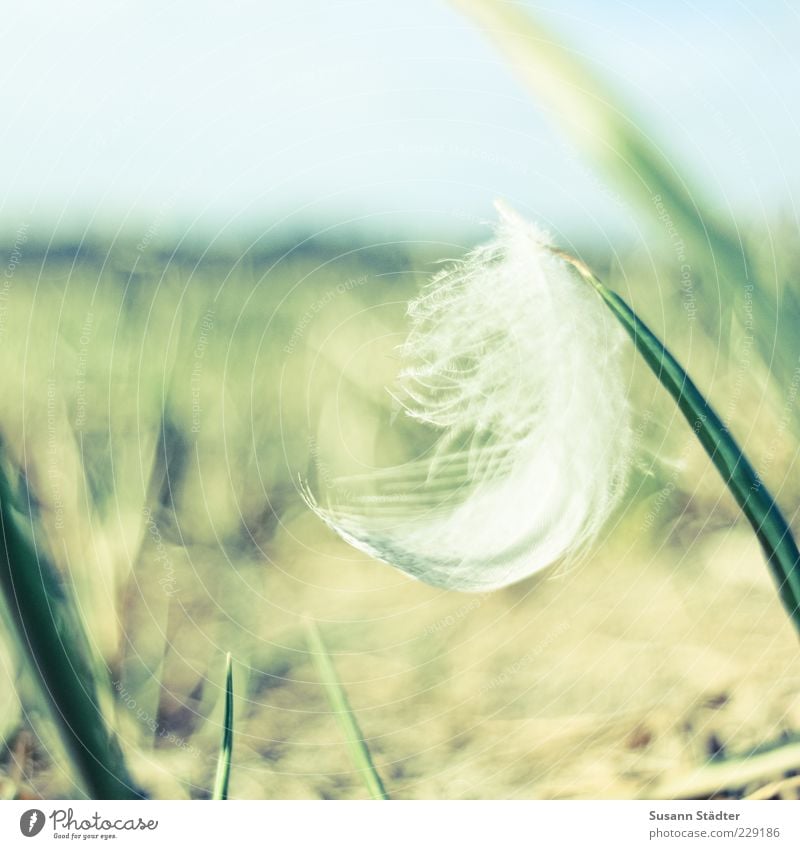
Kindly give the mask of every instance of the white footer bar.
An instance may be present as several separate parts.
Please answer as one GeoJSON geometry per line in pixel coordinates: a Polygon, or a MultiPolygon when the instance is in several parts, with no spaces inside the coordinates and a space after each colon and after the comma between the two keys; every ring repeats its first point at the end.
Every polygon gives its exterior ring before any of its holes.
{"type": "Polygon", "coordinates": [[[82,844],[190,849],[196,841],[201,848],[346,846],[350,849],[424,849],[431,846],[490,849],[510,847],[612,847],[616,849],[651,847],[800,847],[800,806],[797,802],[724,801],[718,802],[576,801],[332,802],[310,801],[196,802],[70,802],[0,802],[0,847],[33,847],[40,845],[82,844]]]}

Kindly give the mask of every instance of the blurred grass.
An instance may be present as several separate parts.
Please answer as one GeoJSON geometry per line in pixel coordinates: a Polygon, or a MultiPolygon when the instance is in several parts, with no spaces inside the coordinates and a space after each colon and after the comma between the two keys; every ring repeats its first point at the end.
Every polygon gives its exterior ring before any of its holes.
{"type": "Polygon", "coordinates": [[[26,671],[36,682],[43,700],[49,706],[77,779],[75,796],[84,793],[95,799],[122,799],[141,798],[141,792],[132,781],[108,717],[108,683],[106,671],[90,645],[68,585],[61,581],[49,562],[37,549],[35,531],[16,500],[4,475],[0,470],[0,525],[2,529],[2,550],[0,554],[0,602],[5,613],[4,624],[13,624],[6,636],[26,664],[26,671]]]}
{"type": "Polygon", "coordinates": [[[389,798],[382,781],[374,766],[368,744],[365,740],[353,711],[349,704],[346,693],[338,677],[334,664],[315,622],[309,619],[306,624],[308,646],[321,682],[325,688],[330,705],[346,741],[349,754],[354,767],[360,775],[372,800],[385,800],[389,798]]]}
{"type": "MultiPolygon", "coordinates": [[[[135,777],[156,796],[204,798],[212,786],[219,753],[220,645],[238,656],[236,798],[358,798],[364,792],[348,763],[347,744],[327,721],[325,694],[305,648],[302,612],[326,623],[326,638],[354,710],[368,727],[374,764],[396,797],[623,796],[655,793],[660,780],[703,763],[715,738],[732,754],[800,732],[796,644],[732,498],[655,379],[632,356],[628,376],[637,411],[635,434],[640,460],[624,508],[591,558],[488,597],[441,593],[369,561],[336,541],[306,510],[296,490],[297,474],[324,479],[412,454],[427,437],[409,428],[385,391],[400,366],[394,350],[403,337],[405,303],[441,256],[458,255],[460,246],[382,247],[354,239],[260,252],[178,253],[122,243],[47,251],[28,243],[0,311],[0,340],[9,361],[20,365],[3,373],[0,427],[11,465],[30,503],[37,534],[59,574],[70,581],[93,643],[111,671],[117,727],[135,777]]],[[[639,255],[625,256],[614,267],[596,245],[581,251],[629,293],[638,313],[680,346],[687,369],[705,386],[796,528],[797,389],[770,381],[756,362],[718,353],[714,334],[688,322],[680,297],[639,255]]],[[[9,748],[0,768],[23,792],[69,795],[71,785],[45,720],[36,720],[34,754],[17,764],[17,741],[36,717],[36,696],[17,678],[25,716],[12,704],[2,723],[9,748]]],[[[800,279],[800,258],[791,233],[777,222],[765,267],[778,266],[789,281],[800,279]]]]}
{"type": "Polygon", "coordinates": [[[692,311],[717,342],[716,348],[731,353],[748,337],[766,367],[784,387],[794,379],[800,352],[800,344],[792,330],[800,316],[800,295],[797,285],[768,264],[759,264],[751,250],[749,235],[732,215],[723,217],[719,204],[705,194],[701,177],[669,153],[669,141],[650,134],[646,115],[603,82],[602,75],[561,39],[548,31],[531,8],[505,0],[452,0],[490,39],[534,97],[535,102],[621,196],[628,197],[644,220],[650,223],[651,242],[663,251],[664,285],[692,300],[692,311]],[[782,336],[781,345],[774,345],[776,332],[782,336]]]}

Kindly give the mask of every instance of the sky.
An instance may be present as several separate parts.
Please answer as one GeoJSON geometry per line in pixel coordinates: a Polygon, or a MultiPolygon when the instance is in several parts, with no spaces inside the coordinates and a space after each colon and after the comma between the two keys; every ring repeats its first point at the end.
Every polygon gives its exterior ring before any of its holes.
{"type": "MultiPolygon", "coordinates": [[[[492,218],[492,199],[500,195],[521,204],[548,226],[590,236],[600,228],[628,229],[630,213],[552,125],[485,36],[443,0],[328,2],[95,0],[74,4],[28,0],[5,11],[0,97],[4,181],[0,197],[0,221],[8,237],[19,223],[33,221],[42,232],[195,231],[215,237],[258,228],[352,226],[422,236],[492,218]]],[[[597,74],[623,95],[641,120],[713,199],[733,204],[746,217],[755,209],[786,210],[800,178],[798,103],[800,14],[785,2],[566,0],[559,3],[525,3],[562,41],[577,49],[597,74]]]]}

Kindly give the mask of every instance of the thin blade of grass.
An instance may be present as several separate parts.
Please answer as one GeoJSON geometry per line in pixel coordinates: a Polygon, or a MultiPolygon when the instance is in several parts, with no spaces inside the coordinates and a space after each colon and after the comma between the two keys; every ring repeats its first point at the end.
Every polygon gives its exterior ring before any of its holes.
{"type": "Polygon", "coordinates": [[[35,538],[29,516],[15,506],[5,474],[0,470],[0,519],[3,539],[0,548],[0,589],[19,644],[54,716],[60,736],[88,795],[95,799],[131,799],[144,797],[128,773],[122,751],[103,710],[101,694],[111,686],[105,678],[105,670],[95,656],[70,591],[53,566],[35,546],[35,538]]]}
{"type": "Polygon", "coordinates": [[[217,800],[227,800],[233,747],[233,726],[234,720],[232,655],[228,652],[226,658],[226,685],[223,726],[223,733],[219,755],[212,799],[217,800]]]}
{"type": "Polygon", "coordinates": [[[800,553],[789,526],[776,502],[726,426],[672,354],[622,298],[603,284],[584,263],[560,251],[555,252],[572,264],[585,280],[591,284],[632,339],[637,350],[679,407],[753,528],[761,546],[783,602],[796,627],[800,632],[800,553]]]}
{"type": "Polygon", "coordinates": [[[318,628],[314,620],[306,619],[307,642],[316,670],[325,689],[329,702],[343,733],[352,762],[361,776],[372,799],[385,800],[389,798],[379,775],[374,765],[367,745],[337,674],[331,657],[328,652],[318,628]]]}

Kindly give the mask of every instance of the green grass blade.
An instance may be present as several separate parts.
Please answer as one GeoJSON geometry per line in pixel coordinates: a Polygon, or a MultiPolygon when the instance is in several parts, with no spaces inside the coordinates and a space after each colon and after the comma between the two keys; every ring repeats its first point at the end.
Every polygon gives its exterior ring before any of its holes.
{"type": "Polygon", "coordinates": [[[311,620],[307,620],[306,625],[308,646],[317,672],[324,687],[332,709],[342,730],[352,762],[361,776],[372,799],[385,800],[389,798],[374,764],[344,690],[338,678],[334,665],[315,623],[311,620]]]}
{"type": "Polygon", "coordinates": [[[800,630],[800,554],[790,528],[774,499],[728,429],[671,353],[622,298],[608,288],[581,262],[561,252],[556,252],[576,268],[583,278],[592,285],[632,339],[637,350],[675,401],[692,428],[753,528],[760,543],[784,604],[796,627],[800,630]]]}
{"type": "MultiPolygon", "coordinates": [[[[518,76],[566,134],[613,183],[615,188],[625,195],[660,228],[664,228],[664,214],[668,215],[675,227],[675,239],[683,240],[698,255],[691,265],[701,267],[732,288],[733,297],[721,298],[723,312],[734,302],[741,321],[745,320],[745,286],[753,281],[748,278],[748,265],[737,233],[732,225],[723,225],[712,211],[712,207],[679,171],[672,156],[648,134],[643,124],[617,93],[610,90],[578,58],[579,54],[559,44],[522,4],[499,0],[452,0],[453,4],[474,21],[509,61],[518,76]]],[[[766,327],[774,327],[776,316],[774,297],[765,296],[759,303],[760,318],[766,327]]],[[[769,363],[775,358],[767,339],[761,347],[769,363]]]]}
{"type": "Polygon", "coordinates": [[[226,685],[223,726],[223,734],[218,762],[212,799],[217,800],[227,800],[231,765],[233,742],[233,725],[234,721],[232,655],[228,653],[226,659],[226,685]]]}
{"type": "Polygon", "coordinates": [[[35,547],[32,522],[25,512],[16,508],[5,474],[0,470],[0,518],[3,538],[0,547],[0,589],[19,644],[50,707],[71,762],[90,797],[96,799],[130,799],[143,797],[127,770],[121,749],[103,710],[103,696],[110,697],[110,685],[92,649],[70,592],[53,566],[35,547]]]}

